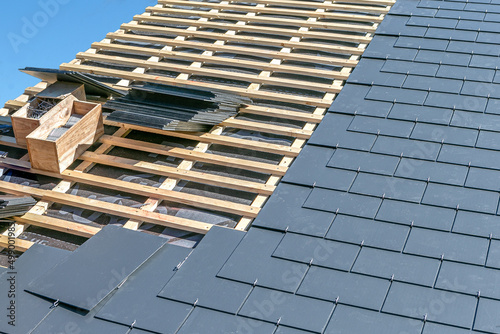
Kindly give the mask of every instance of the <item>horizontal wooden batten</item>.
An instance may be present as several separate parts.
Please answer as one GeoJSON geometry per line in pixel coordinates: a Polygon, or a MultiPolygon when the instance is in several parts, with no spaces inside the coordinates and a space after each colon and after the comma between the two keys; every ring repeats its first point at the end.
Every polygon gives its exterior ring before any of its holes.
{"type": "Polygon", "coordinates": [[[273,117],[290,120],[301,121],[311,123],[320,123],[324,116],[315,114],[303,112],[299,112],[291,111],[283,109],[271,108],[256,106],[251,105],[240,109],[239,112],[243,114],[244,113],[273,117]]]}
{"type": "Polygon", "coordinates": [[[9,246],[9,245],[13,245],[11,246],[10,247],[15,251],[20,252],[24,252],[28,250],[34,243],[30,241],[21,239],[19,238],[9,238],[8,236],[4,235],[0,235],[0,247],[5,248],[9,248],[9,246]]]}
{"type": "Polygon", "coordinates": [[[35,214],[31,213],[27,213],[22,216],[13,218],[17,223],[31,225],[66,233],[83,237],[87,238],[91,237],[101,230],[100,228],[78,223],[60,219],[48,216],[35,214]]]}
{"type": "Polygon", "coordinates": [[[221,125],[231,128],[250,130],[279,135],[292,137],[304,139],[308,139],[312,134],[311,130],[298,129],[282,126],[264,123],[260,123],[256,122],[237,119],[233,118],[230,118],[221,123],[221,125]]]}

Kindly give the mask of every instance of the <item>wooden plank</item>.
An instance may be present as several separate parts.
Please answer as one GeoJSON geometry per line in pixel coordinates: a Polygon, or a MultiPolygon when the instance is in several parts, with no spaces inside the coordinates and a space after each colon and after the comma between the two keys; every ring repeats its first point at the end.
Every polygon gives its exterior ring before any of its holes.
{"type": "Polygon", "coordinates": [[[222,187],[254,193],[268,192],[270,188],[259,183],[206,173],[187,170],[182,170],[178,168],[172,167],[125,158],[120,157],[96,154],[92,152],[86,152],[79,158],[92,162],[146,173],[176,178],[194,182],[222,187]]]}
{"type": "Polygon", "coordinates": [[[5,107],[14,109],[21,108],[27,104],[27,101],[26,101],[9,100],[5,103],[5,107]]]}
{"type": "Polygon", "coordinates": [[[35,188],[16,184],[4,181],[0,181],[0,190],[9,194],[20,195],[29,195],[62,204],[105,213],[128,218],[137,219],[159,225],[200,233],[206,233],[212,225],[192,220],[164,214],[142,210],[125,206],[69,194],[62,194],[54,191],[35,188]]]}
{"type": "Polygon", "coordinates": [[[281,65],[271,64],[267,62],[254,61],[213,56],[205,56],[191,53],[174,51],[158,50],[154,48],[138,47],[117,44],[105,43],[93,43],[91,48],[101,51],[103,50],[123,53],[161,57],[169,59],[187,60],[195,62],[200,62],[204,64],[217,64],[244,68],[266,70],[281,73],[287,73],[304,75],[314,77],[337,79],[347,80],[348,76],[339,71],[317,69],[309,67],[304,67],[289,65],[281,65]]]}
{"type": "Polygon", "coordinates": [[[15,217],[14,219],[17,223],[26,224],[32,225],[48,229],[66,233],[83,237],[89,238],[96,234],[96,233],[100,231],[100,228],[78,223],[51,217],[47,216],[30,213],[27,213],[20,217],[15,217]]]}
{"type": "MultiPolygon", "coordinates": [[[[108,33],[106,37],[112,40],[120,40],[132,42],[147,43],[152,43],[169,46],[190,48],[218,52],[226,52],[239,54],[256,56],[273,59],[291,60],[300,62],[322,64],[336,66],[352,67],[356,66],[357,62],[347,59],[323,56],[317,56],[295,53],[289,53],[277,51],[259,49],[246,46],[237,46],[217,44],[194,41],[177,40],[152,36],[145,36],[133,34],[117,33],[108,33]]],[[[206,37],[203,31],[181,30],[178,35],[188,38],[206,37]]],[[[176,31],[178,29],[171,29],[176,31]]]]}
{"type": "Polygon", "coordinates": [[[221,125],[232,128],[236,128],[241,129],[257,131],[261,132],[298,138],[308,139],[312,135],[312,131],[305,130],[270,124],[243,120],[235,118],[229,118],[221,123],[221,125]]]}
{"type": "MultiPolygon", "coordinates": [[[[14,238],[14,250],[20,252],[24,252],[28,250],[34,243],[27,240],[20,239],[18,238],[14,238]]],[[[4,248],[8,248],[9,246],[9,237],[5,235],[0,235],[0,247],[4,248]]]]}
{"type": "Polygon", "coordinates": [[[102,143],[120,147],[173,157],[206,163],[247,170],[260,173],[276,175],[284,175],[288,168],[283,168],[276,165],[243,159],[228,157],[220,155],[207,153],[186,149],[164,145],[151,143],[125,138],[120,138],[113,136],[104,135],[98,140],[102,143]]]}
{"type": "MultiPolygon", "coordinates": [[[[314,43],[298,41],[296,42],[279,39],[256,37],[241,35],[230,35],[203,31],[203,32],[197,30],[196,35],[218,40],[245,42],[253,44],[257,44],[278,47],[284,47],[309,50],[329,52],[339,54],[354,54],[361,55],[363,51],[355,47],[350,47],[321,43],[314,43]]],[[[177,35],[183,35],[183,31],[187,29],[179,28],[174,28],[160,27],[153,25],[139,24],[135,25],[127,24],[123,24],[120,28],[127,31],[132,30],[136,30],[160,33],[173,33],[177,35]]],[[[182,24],[186,26],[199,21],[176,19],[169,19],[172,25],[177,25],[182,24]]],[[[200,21],[197,26],[203,26],[200,21]]]]}
{"type": "Polygon", "coordinates": [[[239,110],[239,113],[242,114],[246,113],[251,114],[266,116],[285,119],[314,123],[320,123],[323,118],[323,115],[317,115],[304,112],[297,112],[283,109],[262,107],[258,106],[250,105],[239,110]]]}
{"type": "Polygon", "coordinates": [[[175,78],[166,77],[155,75],[137,73],[94,66],[79,65],[64,63],[60,67],[61,70],[67,70],[125,79],[172,85],[183,87],[189,87],[193,86],[208,89],[213,89],[220,90],[252,98],[269,99],[286,102],[297,103],[297,104],[329,107],[332,102],[320,99],[294,95],[260,91],[250,91],[245,88],[234,87],[217,84],[208,83],[175,78]]]}
{"type": "Polygon", "coordinates": [[[230,71],[220,70],[209,68],[185,66],[173,64],[149,61],[124,57],[112,56],[100,54],[82,53],[78,53],[76,57],[78,59],[97,61],[128,66],[134,66],[189,74],[194,75],[198,75],[250,82],[255,82],[272,85],[285,87],[298,88],[314,91],[328,92],[339,93],[342,87],[325,84],[315,83],[308,81],[294,80],[275,77],[263,78],[255,75],[230,71]]]}
{"type": "MultiPolygon", "coordinates": [[[[276,5],[296,7],[303,5],[307,8],[316,9],[330,9],[329,6],[333,5],[329,2],[323,2],[325,3],[317,2],[312,2],[289,0],[255,0],[254,3],[264,3],[268,5],[276,5]]],[[[358,4],[362,4],[375,6],[384,5],[391,5],[396,2],[392,0],[342,0],[342,3],[358,4]]],[[[234,1],[230,1],[239,3],[245,1],[239,0],[234,1]]]]}

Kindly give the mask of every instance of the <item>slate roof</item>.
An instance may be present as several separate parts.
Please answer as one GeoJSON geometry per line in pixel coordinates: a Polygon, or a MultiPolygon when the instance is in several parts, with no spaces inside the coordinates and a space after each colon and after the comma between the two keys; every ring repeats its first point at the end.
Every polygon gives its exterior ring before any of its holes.
{"type": "MultiPolygon", "coordinates": [[[[247,233],[218,227],[213,228],[193,251],[159,243],[157,237],[147,236],[129,246],[139,252],[131,256],[134,265],[116,267],[113,257],[105,255],[104,260],[84,246],[65,258],[74,266],[92,259],[108,265],[96,282],[93,271],[84,272],[72,282],[64,282],[64,263],[52,259],[56,267],[46,274],[26,273],[37,280],[20,284],[21,288],[49,297],[36,315],[18,320],[37,333],[58,332],[70,323],[89,332],[124,333],[264,333],[287,334],[312,333],[420,333],[425,334],[500,333],[500,219],[498,209],[500,188],[500,80],[497,71],[500,61],[500,1],[478,0],[470,1],[398,0],[380,27],[350,79],[311,138],[247,233]],[[68,299],[67,287],[88,280],[96,284],[83,284],[81,293],[97,291],[101,299],[83,305],[91,312],[77,311],[65,304],[82,305],[68,299]],[[113,269],[123,274],[124,282],[103,285],[113,279],[113,269]],[[58,276],[59,283],[49,289],[43,277],[58,276]],[[49,312],[47,308],[57,298],[61,303],[49,312]]],[[[138,233],[109,226],[89,241],[106,253],[106,247],[119,244],[122,234],[138,233]]],[[[22,264],[49,248],[36,245],[19,259],[19,270],[31,270],[22,264]]],[[[37,299],[34,295],[24,292],[23,298],[37,299]]],[[[0,330],[7,330],[1,319],[0,330]]]]}

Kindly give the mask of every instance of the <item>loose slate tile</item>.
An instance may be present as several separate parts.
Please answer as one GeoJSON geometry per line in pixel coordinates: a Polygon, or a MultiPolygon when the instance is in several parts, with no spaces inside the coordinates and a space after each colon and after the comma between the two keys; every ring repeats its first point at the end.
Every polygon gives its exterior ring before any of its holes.
{"type": "Polygon", "coordinates": [[[407,23],[407,25],[414,26],[419,26],[426,27],[430,25],[435,28],[443,28],[454,29],[459,21],[456,19],[434,18],[421,17],[415,16],[411,16],[407,23]]]}
{"type": "Polygon", "coordinates": [[[430,92],[424,104],[424,105],[428,106],[446,108],[464,110],[479,112],[483,112],[486,107],[487,100],[486,98],[470,96],[441,93],[434,92],[430,92]]]}
{"type": "Polygon", "coordinates": [[[447,52],[426,50],[420,50],[414,60],[429,63],[436,64],[440,64],[462,66],[466,66],[470,63],[471,55],[451,52],[447,52]]]}
{"type": "MultiPolygon", "coordinates": [[[[444,45],[444,41],[453,40],[457,40],[471,42],[475,42],[479,32],[471,31],[456,30],[448,29],[430,27],[427,31],[425,35],[426,38],[432,38],[439,39],[444,45]]],[[[444,51],[448,45],[446,42],[446,47],[442,50],[444,51]]]]}
{"type": "Polygon", "coordinates": [[[468,167],[434,162],[403,158],[398,166],[395,175],[400,177],[424,181],[448,184],[464,186],[468,171],[468,167]]]}
{"type": "Polygon", "coordinates": [[[386,117],[391,109],[393,104],[388,102],[375,101],[362,99],[359,97],[364,97],[370,89],[370,87],[364,85],[346,84],[342,90],[343,93],[338,95],[331,107],[328,109],[331,112],[354,115],[354,114],[378,117],[386,117]]]}
{"type": "Polygon", "coordinates": [[[498,56],[500,53],[500,51],[496,45],[492,44],[474,43],[459,41],[450,41],[448,46],[447,51],[451,52],[472,54],[473,52],[475,55],[498,56]]]}
{"type": "Polygon", "coordinates": [[[454,146],[448,145],[444,145],[439,155],[438,161],[464,165],[468,166],[469,162],[471,166],[495,169],[500,169],[500,152],[488,150],[454,146]]]}
{"type": "Polygon", "coordinates": [[[488,258],[486,263],[486,267],[487,266],[495,268],[500,269],[500,241],[496,240],[492,240],[490,246],[488,254],[488,258]]]}
{"type": "Polygon", "coordinates": [[[328,302],[321,300],[299,296],[268,289],[258,288],[258,287],[253,290],[245,303],[241,309],[239,314],[247,317],[276,323],[280,319],[280,324],[287,326],[295,327],[299,329],[321,333],[326,326],[334,306],[333,302],[328,302]],[[268,312],[263,312],[263,307],[267,307],[268,312]]]}
{"type": "Polygon", "coordinates": [[[356,115],[353,120],[348,129],[350,131],[360,132],[364,133],[375,134],[380,134],[390,136],[408,138],[410,135],[414,126],[414,122],[408,122],[400,121],[369,117],[361,116],[356,115]]]}
{"type": "Polygon", "coordinates": [[[384,200],[376,217],[376,219],[392,222],[400,224],[411,225],[429,228],[449,231],[452,227],[455,215],[455,210],[448,209],[431,206],[388,200],[384,200]]]}
{"type": "Polygon", "coordinates": [[[352,270],[354,272],[389,279],[392,277],[396,281],[418,284],[432,287],[441,261],[422,257],[364,247],[358,257],[352,270]]]}
{"type": "MultiPolygon", "coordinates": [[[[130,277],[104,306],[97,313],[95,317],[128,326],[133,323],[135,328],[157,332],[170,333],[175,333],[192,308],[192,305],[157,298],[157,294],[162,285],[174,275],[176,266],[188,256],[191,250],[185,248],[173,246],[164,246],[143,265],[137,272],[133,273],[130,277]]],[[[189,290],[193,287],[186,284],[183,290],[189,290]]]]}
{"type": "Polygon", "coordinates": [[[302,207],[311,192],[311,188],[307,187],[297,186],[284,183],[280,183],[257,217],[251,225],[263,227],[284,231],[287,227],[289,231],[310,235],[319,236],[324,236],[333,220],[334,214],[320,211],[307,209],[302,207]],[[316,223],[310,224],[311,220],[316,223]]]}
{"type": "MultiPolygon", "coordinates": [[[[446,50],[449,42],[448,40],[444,40],[425,38],[420,38],[412,37],[402,36],[398,38],[395,44],[396,47],[427,50],[444,51],[446,50]]],[[[427,31],[426,35],[429,33],[427,31]]]]}
{"type": "Polygon", "coordinates": [[[479,236],[483,237],[487,237],[491,236],[496,239],[500,238],[500,216],[483,214],[474,213],[465,211],[458,211],[453,228],[453,232],[479,236]]]}
{"type": "MultiPolygon", "coordinates": [[[[468,128],[473,128],[477,129],[480,128],[483,130],[500,131],[500,119],[499,115],[485,114],[481,113],[471,112],[456,111],[452,118],[451,125],[456,126],[468,128]]],[[[481,105],[474,104],[474,101],[471,101],[471,105],[478,106],[478,109],[482,107],[481,105]]]]}
{"type": "Polygon", "coordinates": [[[482,131],[479,134],[478,141],[477,139],[476,147],[495,150],[500,150],[500,133],[498,132],[482,131]]]}
{"type": "Polygon", "coordinates": [[[484,265],[486,258],[486,254],[488,250],[488,239],[456,234],[455,233],[441,232],[418,228],[413,228],[411,232],[404,250],[405,253],[431,257],[440,259],[442,256],[446,260],[456,261],[473,264],[484,265]]]}
{"type": "Polygon", "coordinates": [[[400,156],[425,160],[429,160],[434,161],[437,157],[441,145],[436,143],[427,142],[409,139],[391,138],[392,137],[379,136],[376,141],[372,149],[372,152],[386,154],[396,156],[400,156]]]}
{"type": "Polygon", "coordinates": [[[328,163],[327,166],[352,170],[377,174],[388,175],[393,175],[400,159],[397,157],[371,153],[341,149],[337,149],[328,163]]]}
{"type": "MultiPolygon", "coordinates": [[[[198,301],[197,305],[235,314],[250,291],[251,286],[231,281],[224,280],[216,277],[216,275],[231,253],[241,241],[245,234],[241,232],[220,227],[213,227],[204,238],[204,242],[199,245],[193,252],[187,260],[169,281],[170,276],[165,275],[163,282],[166,286],[155,289],[158,296],[176,301],[192,304],[198,301]]],[[[156,301],[160,309],[162,301],[156,301]]]]}
{"type": "Polygon", "coordinates": [[[407,60],[411,61],[417,56],[418,50],[413,49],[397,48],[393,47],[396,42],[398,37],[389,36],[375,35],[372,40],[363,54],[364,58],[390,59],[399,60],[407,60]]]}
{"type": "Polygon", "coordinates": [[[331,320],[324,334],[341,334],[360,333],[383,334],[420,334],[422,329],[423,323],[406,318],[388,314],[371,311],[342,305],[338,305],[335,310],[331,320]]]}
{"type": "Polygon", "coordinates": [[[498,289],[498,282],[500,282],[500,271],[495,269],[491,269],[478,266],[469,265],[444,261],[440,270],[438,278],[436,282],[436,287],[445,290],[469,294],[475,296],[479,291],[481,297],[500,299],[500,292],[498,289]]]}
{"type": "Polygon", "coordinates": [[[477,21],[481,21],[485,18],[485,14],[484,13],[476,12],[472,12],[456,10],[443,9],[439,9],[436,14],[435,17],[441,18],[460,19],[472,20],[477,21]]]}
{"type": "Polygon", "coordinates": [[[254,333],[270,334],[274,333],[275,325],[265,322],[257,320],[254,320],[243,317],[215,311],[203,308],[195,308],[181,328],[178,333],[181,334],[200,334],[211,333],[215,334],[236,333],[254,333]]]}
{"type": "Polygon", "coordinates": [[[438,70],[439,65],[435,64],[430,64],[413,62],[394,60],[387,60],[381,70],[383,72],[397,73],[404,74],[414,75],[431,76],[431,77],[435,76],[438,70]]]}
{"type": "Polygon", "coordinates": [[[347,83],[370,85],[374,84],[384,86],[401,87],[407,75],[380,72],[380,70],[384,64],[386,60],[376,59],[370,59],[368,58],[363,61],[359,63],[354,70],[347,80],[347,83]]]}
{"type": "Polygon", "coordinates": [[[497,209],[499,198],[499,194],[494,192],[444,185],[436,184],[429,184],[423,198],[422,203],[427,204],[452,208],[458,208],[465,210],[487,213],[495,213],[497,209]]]}
{"type": "Polygon", "coordinates": [[[441,65],[438,70],[436,75],[437,77],[457,79],[471,81],[488,82],[492,82],[495,72],[494,70],[486,69],[471,68],[467,67],[467,68],[462,67],[445,65],[441,65]]]}
{"type": "Polygon", "coordinates": [[[282,291],[292,292],[296,290],[304,275],[307,269],[308,265],[280,259],[271,256],[283,237],[283,233],[275,232],[252,227],[246,234],[243,240],[235,250],[216,276],[251,284],[256,283],[257,286],[266,287],[282,291]]]}
{"type": "Polygon", "coordinates": [[[471,67],[487,68],[491,69],[495,69],[500,66],[500,58],[491,56],[477,55],[476,54],[472,56],[472,58],[470,64],[471,67]]]}
{"type": "Polygon", "coordinates": [[[351,192],[356,193],[381,197],[385,196],[385,198],[396,199],[413,202],[420,202],[427,184],[424,182],[409,180],[399,178],[376,175],[371,174],[359,173],[350,190],[351,192]]]}
{"type": "Polygon", "coordinates": [[[0,332],[5,333],[21,334],[28,333],[51,311],[52,302],[43,299],[24,291],[30,281],[50,271],[53,266],[58,263],[71,254],[71,252],[59,249],[41,245],[35,244],[16,260],[15,264],[14,273],[10,270],[4,272],[0,277],[0,292],[3,296],[0,299],[0,305],[4,313],[0,322],[0,332]],[[13,318],[8,316],[12,313],[9,309],[12,300],[16,303],[13,318]],[[11,283],[15,284],[15,296],[9,295],[11,288],[11,283]],[[14,327],[7,322],[14,321],[14,327]]]}
{"type": "Polygon", "coordinates": [[[475,168],[470,168],[470,170],[467,179],[466,186],[469,187],[487,190],[500,191],[500,172],[492,170],[475,168]]]}
{"type": "Polygon", "coordinates": [[[401,88],[395,88],[379,86],[373,86],[370,90],[365,99],[380,101],[391,102],[396,102],[409,104],[422,105],[427,97],[427,92],[401,88]]]}
{"type": "Polygon", "coordinates": [[[441,291],[429,288],[396,282],[394,282],[389,291],[383,310],[385,312],[422,319],[426,314],[428,321],[468,328],[472,325],[476,303],[476,298],[472,296],[468,296],[455,293],[441,291]],[[438,308],[434,305],[443,305],[443,307],[438,308]]]}
{"type": "Polygon", "coordinates": [[[471,334],[470,330],[444,325],[431,323],[427,322],[422,333],[423,334],[471,334]]]}
{"type": "Polygon", "coordinates": [[[405,242],[409,231],[409,227],[401,225],[383,222],[350,216],[338,215],[335,219],[331,227],[326,236],[326,239],[329,239],[359,244],[363,243],[363,245],[397,251],[401,251],[405,242]]]}
{"type": "Polygon", "coordinates": [[[315,185],[326,188],[340,190],[347,190],[356,176],[355,172],[326,167],[334,151],[333,149],[329,148],[307,145],[302,151],[298,158],[294,162],[283,178],[283,181],[307,186],[311,186],[315,185]]]}
{"type": "Polygon", "coordinates": [[[365,196],[342,192],[319,188],[314,188],[304,205],[304,207],[314,209],[332,212],[337,212],[344,214],[356,215],[361,217],[372,218],[375,216],[381,202],[381,199],[365,196]]]}
{"type": "Polygon", "coordinates": [[[353,117],[351,116],[328,113],[323,119],[320,126],[315,130],[312,136],[309,140],[309,144],[333,147],[337,147],[354,149],[368,151],[375,140],[376,136],[362,133],[347,132],[346,130],[351,122],[353,117]]]}
{"type": "Polygon", "coordinates": [[[370,309],[379,310],[384,300],[390,281],[361,275],[317,267],[312,267],[307,274],[298,291],[297,294],[301,295],[330,301],[334,301],[338,298],[338,303],[349,305],[362,307],[370,309]]]}
{"type": "Polygon", "coordinates": [[[450,93],[454,93],[458,94],[462,88],[463,80],[458,80],[426,77],[420,76],[416,76],[410,75],[406,80],[403,86],[404,88],[408,88],[422,90],[426,90],[436,92],[450,93]]]}
{"type": "Polygon", "coordinates": [[[480,298],[478,305],[477,311],[477,315],[474,324],[474,330],[478,330],[485,331],[489,333],[500,333],[500,301],[486,299],[480,298]]]}
{"type": "Polygon", "coordinates": [[[433,141],[447,144],[451,144],[467,146],[474,146],[476,142],[478,135],[479,131],[452,127],[418,123],[412,133],[411,138],[415,139],[433,141]]]}
{"type": "Polygon", "coordinates": [[[423,122],[439,124],[448,125],[452,117],[453,112],[451,108],[450,109],[429,107],[425,106],[419,106],[403,104],[396,103],[389,113],[388,118],[404,120],[409,120],[413,121],[418,120],[418,122],[423,122]]]}
{"type": "Polygon", "coordinates": [[[108,225],[81,246],[49,272],[41,276],[30,284],[28,291],[41,295],[84,310],[90,310],[94,307],[152,255],[165,244],[166,240],[159,237],[110,225],[108,225]],[[131,243],[135,247],[130,247],[131,243]],[[95,261],[96,257],[100,261],[95,261]]]}
{"type": "Polygon", "coordinates": [[[287,233],[272,255],[274,257],[306,263],[311,263],[311,259],[313,265],[321,266],[335,269],[348,271],[351,267],[359,251],[360,247],[354,245],[338,242],[292,233],[287,233]]]}

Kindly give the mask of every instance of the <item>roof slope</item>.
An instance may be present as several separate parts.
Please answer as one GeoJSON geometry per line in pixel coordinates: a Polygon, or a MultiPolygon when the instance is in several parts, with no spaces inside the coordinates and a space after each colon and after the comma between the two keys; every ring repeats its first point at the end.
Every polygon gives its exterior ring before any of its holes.
{"type": "MultiPolygon", "coordinates": [[[[500,333],[500,291],[497,286],[500,276],[500,219],[497,215],[500,185],[500,113],[497,108],[500,96],[496,68],[500,62],[498,5],[492,3],[424,0],[418,1],[399,0],[383,23],[342,92],[247,233],[221,228],[213,228],[173,275],[158,276],[157,297],[148,289],[154,304],[141,299],[143,307],[158,306],[163,299],[167,308],[175,306],[177,317],[171,323],[179,324],[178,333],[416,333],[431,334],[481,332],[500,333]],[[192,305],[189,310],[178,305],[192,305]]],[[[126,324],[136,320],[142,330],[158,331],[158,324],[151,321],[140,324],[137,317],[113,310],[120,306],[111,303],[98,312],[97,317],[126,324]]],[[[157,255],[136,271],[138,276],[153,261],[157,255]]],[[[124,282],[131,288],[135,280],[124,282]]]]}

